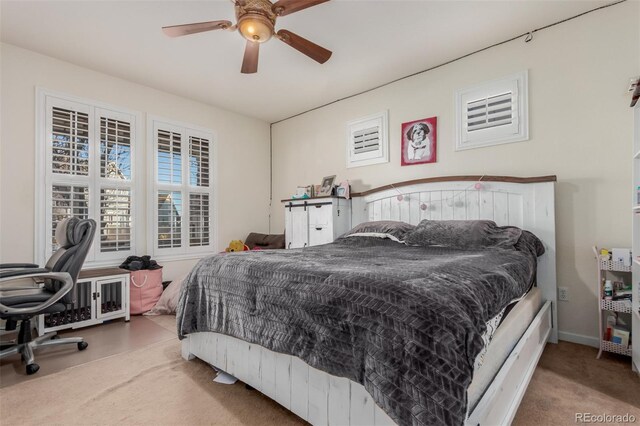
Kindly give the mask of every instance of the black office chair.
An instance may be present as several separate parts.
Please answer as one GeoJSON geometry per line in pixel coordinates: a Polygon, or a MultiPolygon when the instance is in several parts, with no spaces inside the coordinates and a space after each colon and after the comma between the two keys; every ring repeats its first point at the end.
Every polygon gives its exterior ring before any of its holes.
{"type": "Polygon", "coordinates": [[[37,315],[64,312],[69,304],[74,304],[76,292],[72,291],[93,240],[97,224],[91,219],[82,220],[73,217],[64,219],[57,224],[55,238],[60,247],[50,258],[43,269],[34,264],[0,264],[0,318],[6,320],[6,330],[15,330],[18,322],[20,322],[17,344],[0,351],[0,359],[20,352],[26,364],[26,374],[34,374],[40,369],[34,361],[34,349],[40,347],[76,343],[79,350],[84,350],[89,345],[81,337],[65,338],[57,338],[55,331],[32,339],[31,332],[31,319],[37,315]],[[44,285],[35,287],[3,287],[6,283],[23,279],[44,280],[44,285]]]}

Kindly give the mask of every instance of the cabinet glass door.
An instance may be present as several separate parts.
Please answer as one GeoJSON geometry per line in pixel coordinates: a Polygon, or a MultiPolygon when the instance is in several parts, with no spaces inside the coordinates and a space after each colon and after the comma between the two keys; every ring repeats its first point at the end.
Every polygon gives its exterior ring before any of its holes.
{"type": "Polygon", "coordinates": [[[101,318],[124,313],[125,309],[126,298],[124,293],[125,285],[125,280],[121,278],[120,279],[102,280],[96,282],[96,318],[101,318]]]}

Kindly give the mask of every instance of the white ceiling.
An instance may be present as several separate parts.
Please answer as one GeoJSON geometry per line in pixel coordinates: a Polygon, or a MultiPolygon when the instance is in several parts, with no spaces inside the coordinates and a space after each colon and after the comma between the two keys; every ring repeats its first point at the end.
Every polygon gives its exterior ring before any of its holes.
{"type": "Polygon", "coordinates": [[[276,28],[290,30],[334,52],[332,58],[322,66],[276,39],[261,46],[258,74],[246,75],[240,73],[245,40],[236,32],[215,31],[170,39],[161,32],[162,26],[221,19],[235,21],[233,5],[227,0],[189,1],[98,1],[92,0],[58,1],[1,0],[1,37],[2,41],[138,83],[272,122],[439,64],[475,50],[608,3],[610,1],[419,1],[402,1],[334,0],[278,19],[276,28]]]}

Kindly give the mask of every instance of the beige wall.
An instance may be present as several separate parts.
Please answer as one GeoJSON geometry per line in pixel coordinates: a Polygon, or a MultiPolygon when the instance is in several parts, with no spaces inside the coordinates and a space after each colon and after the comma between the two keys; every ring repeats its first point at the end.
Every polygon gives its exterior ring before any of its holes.
{"type": "Polygon", "coordinates": [[[596,270],[591,249],[592,244],[628,248],[631,243],[631,161],[633,120],[627,90],[630,77],[640,74],[640,37],[638,26],[640,2],[627,2],[536,33],[532,42],[514,41],[437,69],[273,125],[273,182],[274,200],[271,217],[271,230],[283,230],[284,212],[277,201],[293,193],[297,185],[319,183],[323,176],[336,174],[339,180],[350,180],[354,189],[359,190],[414,178],[460,174],[532,176],[554,174],[558,176],[557,193],[557,257],[559,286],[568,286],[570,301],[559,303],[559,326],[561,331],[595,338],[597,334],[596,270]],[[530,141],[459,152],[454,151],[454,92],[460,88],[529,69],[530,141]],[[346,169],[345,138],[347,121],[389,109],[391,163],[351,169],[346,169]],[[400,167],[400,123],[431,116],[438,116],[438,163],[400,167]]]}
{"type": "MultiPolygon", "coordinates": [[[[142,127],[144,138],[139,141],[138,154],[146,159],[146,113],[211,129],[217,134],[218,154],[218,250],[224,248],[231,239],[244,239],[249,231],[268,232],[269,184],[269,123],[243,116],[83,68],[10,45],[1,44],[1,81],[0,210],[0,254],[2,262],[34,260],[35,88],[39,86],[50,90],[126,108],[143,113],[142,127]]],[[[197,260],[175,262],[160,262],[165,265],[164,275],[167,280],[190,270],[197,260]]],[[[138,245],[138,254],[146,254],[145,241],[138,245]]],[[[138,203],[146,208],[146,197],[138,203]]]]}

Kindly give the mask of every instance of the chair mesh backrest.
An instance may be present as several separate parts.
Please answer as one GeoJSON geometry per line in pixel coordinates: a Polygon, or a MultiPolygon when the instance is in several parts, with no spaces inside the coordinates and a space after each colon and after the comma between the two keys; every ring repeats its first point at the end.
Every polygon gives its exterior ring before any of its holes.
{"type": "MultiPolygon", "coordinates": [[[[63,248],[58,249],[52,256],[47,263],[46,268],[53,272],[65,272],[69,273],[75,285],[94,237],[96,228],[96,222],[92,219],[87,219],[81,220],[72,216],[72,218],[65,219],[66,231],[66,240],[63,248]]],[[[54,292],[58,291],[62,285],[60,281],[48,280],[45,284],[45,288],[54,292]]],[[[72,290],[65,295],[60,301],[64,303],[75,303],[76,291],[72,290]]]]}

